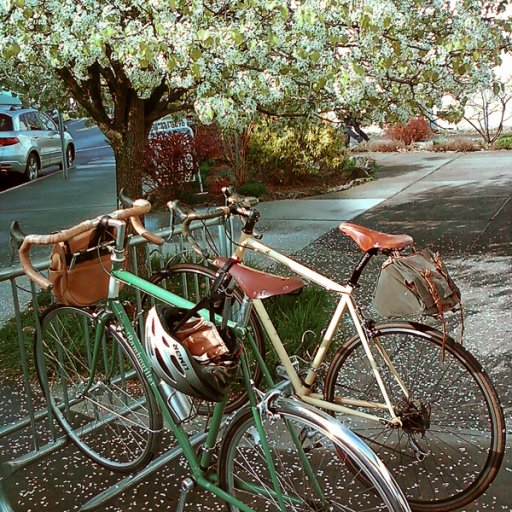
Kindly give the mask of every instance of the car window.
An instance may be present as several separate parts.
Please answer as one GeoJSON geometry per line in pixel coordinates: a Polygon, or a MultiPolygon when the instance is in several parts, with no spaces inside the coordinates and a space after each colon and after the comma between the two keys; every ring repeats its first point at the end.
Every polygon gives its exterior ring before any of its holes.
{"type": "Polygon", "coordinates": [[[13,130],[13,126],[12,119],[10,116],[4,114],[0,114],[0,131],[11,131],[13,130]]]}
{"type": "Polygon", "coordinates": [[[28,125],[27,119],[25,114],[23,114],[19,116],[19,130],[22,131],[27,131],[30,129],[28,125]]]}
{"type": "Polygon", "coordinates": [[[46,115],[40,112],[39,111],[38,115],[44,130],[57,131],[57,127],[55,123],[46,115]]]}
{"type": "Polygon", "coordinates": [[[43,128],[39,119],[39,117],[36,112],[28,112],[26,115],[26,121],[28,125],[30,130],[42,130],[43,128]]]}

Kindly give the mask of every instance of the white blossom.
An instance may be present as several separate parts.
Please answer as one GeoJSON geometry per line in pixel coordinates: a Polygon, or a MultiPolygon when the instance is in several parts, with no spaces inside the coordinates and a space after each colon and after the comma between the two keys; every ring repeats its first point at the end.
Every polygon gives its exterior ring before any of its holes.
{"type": "MultiPolygon", "coordinates": [[[[326,112],[330,110],[359,110],[375,120],[390,115],[405,117],[416,114],[419,107],[435,104],[447,93],[461,100],[493,80],[492,70],[498,55],[497,47],[504,32],[497,31],[493,19],[483,22],[481,1],[475,0],[313,0],[252,0],[248,2],[161,0],[0,0],[0,53],[0,80],[7,80],[18,69],[26,70],[25,80],[36,80],[41,70],[69,70],[78,84],[91,80],[91,66],[113,69],[117,79],[124,79],[140,98],[148,98],[161,83],[165,83],[169,91],[183,89],[188,91],[187,98],[204,120],[244,124],[259,110],[267,111],[326,112]]],[[[46,91],[52,85],[46,76],[46,91]]],[[[101,86],[108,89],[104,76],[101,86]]]]}

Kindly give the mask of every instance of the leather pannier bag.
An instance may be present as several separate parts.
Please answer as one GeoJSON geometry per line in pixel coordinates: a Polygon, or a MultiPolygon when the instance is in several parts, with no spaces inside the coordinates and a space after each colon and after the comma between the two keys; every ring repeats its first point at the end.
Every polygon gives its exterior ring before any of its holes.
{"type": "Polygon", "coordinates": [[[52,292],[56,300],[61,304],[75,306],[88,306],[107,298],[108,294],[109,276],[111,269],[111,253],[108,246],[113,246],[115,236],[111,228],[105,227],[101,222],[97,228],[87,231],[68,240],[55,244],[52,249],[49,273],[49,278],[53,285],[52,292]]]}
{"type": "Polygon", "coordinates": [[[439,255],[425,249],[409,255],[392,256],[385,261],[382,267],[375,292],[373,303],[375,309],[382,317],[401,317],[415,315],[440,315],[444,322],[443,313],[453,309],[461,303],[461,297],[459,289],[449,275],[447,270],[439,255]]]}

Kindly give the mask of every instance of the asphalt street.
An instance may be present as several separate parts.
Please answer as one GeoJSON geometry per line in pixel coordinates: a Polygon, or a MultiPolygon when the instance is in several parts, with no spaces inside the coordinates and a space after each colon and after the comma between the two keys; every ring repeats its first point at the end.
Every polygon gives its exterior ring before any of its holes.
{"type": "MultiPolygon", "coordinates": [[[[5,189],[0,191],[0,276],[11,268],[11,257],[9,228],[13,220],[18,220],[25,232],[47,233],[64,228],[88,218],[113,210],[116,204],[115,171],[115,163],[112,149],[106,142],[104,136],[96,126],[88,126],[83,120],[67,122],[67,127],[76,142],[76,159],[74,168],[69,170],[67,180],[59,169],[49,167],[36,182],[19,184],[19,181],[11,179],[3,182],[5,189]]],[[[0,322],[13,314],[10,283],[0,283],[0,322]]],[[[36,248],[34,252],[35,260],[44,259],[49,252],[46,248],[36,248]]]]}
{"type": "MultiPolygon", "coordinates": [[[[418,247],[428,246],[440,252],[461,289],[466,313],[464,343],[481,362],[496,383],[505,411],[509,436],[506,459],[496,481],[482,498],[463,510],[469,511],[512,511],[510,491],[512,471],[511,442],[512,392],[510,384],[512,369],[512,300],[510,275],[512,271],[512,152],[444,153],[417,153],[371,154],[380,165],[374,180],[348,190],[302,200],[288,200],[260,203],[262,219],[259,225],[265,242],[311,264],[322,272],[343,279],[357,255],[356,248],[336,229],[340,222],[349,220],[374,229],[392,233],[407,233],[413,236],[418,247]]],[[[36,182],[0,193],[0,270],[8,267],[8,226],[13,219],[19,219],[26,231],[48,232],[112,209],[115,204],[114,164],[111,150],[103,144],[101,135],[82,125],[77,125],[71,132],[80,143],[77,164],[67,181],[57,172],[36,182]]],[[[64,477],[52,471],[52,481],[59,481],[59,508],[49,508],[56,511],[76,510],[79,502],[102,486],[89,480],[90,472],[103,476],[81,456],[68,454],[66,471],[73,467],[73,475],[64,477]],[[87,490],[83,486],[83,474],[87,475],[87,490]]],[[[114,512],[129,510],[156,510],[173,503],[176,497],[176,483],[165,483],[165,478],[159,476],[155,482],[142,485],[137,494],[115,502],[103,510],[114,512]],[[172,487],[158,489],[164,484],[172,487]]],[[[35,510],[30,488],[36,487],[47,493],[41,503],[50,504],[56,488],[44,490],[44,482],[52,468],[49,463],[42,463],[45,470],[21,471],[7,482],[9,496],[16,501],[15,512],[35,510]]],[[[4,287],[0,308],[7,315],[10,289],[4,287]]],[[[186,510],[197,510],[199,501],[195,499],[186,510]]],[[[112,482],[112,475],[104,475],[105,481],[112,482]]]]}

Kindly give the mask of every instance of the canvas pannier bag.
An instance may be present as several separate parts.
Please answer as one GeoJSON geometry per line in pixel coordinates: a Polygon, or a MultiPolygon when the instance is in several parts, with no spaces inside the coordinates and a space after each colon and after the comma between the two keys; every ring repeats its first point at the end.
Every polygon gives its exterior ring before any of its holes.
{"type": "Polygon", "coordinates": [[[55,298],[61,304],[76,306],[89,306],[108,297],[109,274],[111,269],[111,253],[107,245],[112,245],[115,237],[111,228],[106,228],[104,224],[100,223],[97,228],[85,232],[66,241],[55,244],[52,249],[49,273],[49,278],[53,286],[52,291],[55,298]]]}
{"type": "Polygon", "coordinates": [[[427,249],[408,255],[390,256],[383,265],[380,274],[375,292],[373,303],[375,309],[382,317],[398,317],[424,315],[440,315],[444,324],[443,314],[459,305],[461,300],[460,291],[449,275],[444,264],[438,255],[427,249]]]}

